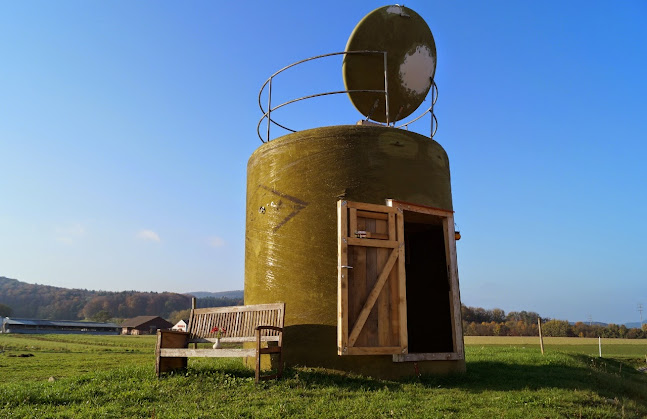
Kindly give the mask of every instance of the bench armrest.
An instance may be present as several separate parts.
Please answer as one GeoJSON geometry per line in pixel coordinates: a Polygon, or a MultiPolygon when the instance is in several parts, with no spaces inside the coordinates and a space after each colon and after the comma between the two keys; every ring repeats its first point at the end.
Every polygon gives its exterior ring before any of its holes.
{"type": "Polygon", "coordinates": [[[189,334],[190,333],[178,331],[164,330],[158,330],[157,348],[181,348],[186,347],[189,334]]]}
{"type": "Polygon", "coordinates": [[[187,332],[171,330],[158,330],[158,333],[165,334],[170,334],[185,335],[189,335],[189,333],[187,332]]]}
{"type": "Polygon", "coordinates": [[[263,330],[272,330],[280,332],[284,331],[282,327],[274,326],[265,326],[261,325],[263,326],[258,326],[254,329],[258,331],[263,330]]]}

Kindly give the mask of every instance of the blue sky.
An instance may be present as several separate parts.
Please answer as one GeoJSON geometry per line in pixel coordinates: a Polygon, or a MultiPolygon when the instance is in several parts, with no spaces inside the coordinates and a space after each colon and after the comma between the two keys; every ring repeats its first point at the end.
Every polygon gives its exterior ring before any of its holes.
{"type": "MultiPolygon", "coordinates": [[[[261,142],[256,135],[258,89],[275,70],[303,58],[343,50],[353,28],[366,13],[385,4],[370,1],[333,4],[329,2],[137,2],[36,1],[0,3],[0,275],[32,283],[103,290],[216,291],[243,289],[246,162],[261,142]]],[[[458,246],[462,300],[465,304],[507,310],[534,310],[547,317],[612,322],[638,321],[637,302],[647,304],[647,199],[645,194],[647,113],[647,3],[641,1],[453,2],[414,1],[406,4],[426,19],[436,39],[439,129],[436,139],[447,151],[451,162],[454,209],[463,237],[458,246]]],[[[353,123],[361,117],[341,95],[282,110],[280,120],[296,128],[353,123]]],[[[339,62],[333,59],[295,71],[275,84],[276,100],[343,87],[339,62]]]]}

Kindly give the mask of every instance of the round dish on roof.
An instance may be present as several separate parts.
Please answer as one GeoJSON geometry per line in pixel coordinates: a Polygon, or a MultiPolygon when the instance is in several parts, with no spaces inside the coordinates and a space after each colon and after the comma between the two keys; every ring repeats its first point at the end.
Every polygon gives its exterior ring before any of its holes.
{"type": "MultiPolygon", "coordinates": [[[[389,113],[388,122],[394,122],[405,118],[415,111],[424,100],[430,88],[436,66],[436,49],[433,36],[426,22],[415,11],[403,6],[393,5],[379,8],[371,12],[360,21],[353,31],[348,41],[345,51],[387,51],[387,73],[389,104],[389,113]]],[[[384,90],[384,56],[380,54],[350,54],[345,56],[342,71],[346,90],[384,90]]],[[[387,122],[384,93],[352,92],[348,94],[352,103],[360,113],[376,121],[387,122]]]]}

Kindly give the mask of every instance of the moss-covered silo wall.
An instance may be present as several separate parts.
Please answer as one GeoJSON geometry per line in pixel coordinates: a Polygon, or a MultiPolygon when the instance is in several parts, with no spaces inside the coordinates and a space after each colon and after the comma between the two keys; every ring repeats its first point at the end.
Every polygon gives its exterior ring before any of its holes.
{"type": "MultiPolygon", "coordinates": [[[[391,356],[337,356],[337,200],[342,199],[352,201],[381,204],[388,198],[444,209],[452,210],[449,164],[446,153],[438,143],[418,134],[393,128],[368,126],[335,126],[312,129],[284,136],[262,145],[253,153],[248,163],[245,262],[245,304],[286,302],[284,346],[284,357],[287,364],[329,368],[386,378],[415,374],[414,365],[410,363],[394,363],[391,356]]],[[[419,372],[443,373],[464,370],[464,361],[422,361],[415,366],[419,372]]]]}

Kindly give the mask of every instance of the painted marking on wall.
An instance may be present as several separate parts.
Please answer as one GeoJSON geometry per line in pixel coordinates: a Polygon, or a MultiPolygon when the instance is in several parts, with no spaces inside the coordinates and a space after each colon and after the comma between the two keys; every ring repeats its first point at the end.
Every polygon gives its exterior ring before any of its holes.
{"type": "Polygon", "coordinates": [[[430,79],[435,65],[435,60],[431,51],[426,45],[419,45],[412,54],[406,54],[404,60],[399,69],[399,75],[403,86],[409,93],[417,95],[425,94],[430,87],[431,83],[430,79]]]}
{"type": "MultiPolygon", "coordinates": [[[[263,185],[258,185],[258,187],[263,189],[277,196],[278,197],[283,198],[291,202],[293,209],[294,210],[283,219],[273,228],[273,232],[276,232],[278,230],[301,211],[308,206],[309,203],[293,196],[280,192],[276,190],[263,185]]],[[[276,204],[273,200],[270,204],[270,207],[274,207],[278,210],[282,205],[282,202],[280,201],[276,204]]]]}

